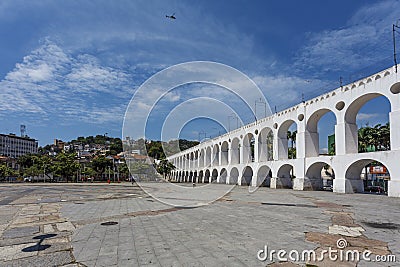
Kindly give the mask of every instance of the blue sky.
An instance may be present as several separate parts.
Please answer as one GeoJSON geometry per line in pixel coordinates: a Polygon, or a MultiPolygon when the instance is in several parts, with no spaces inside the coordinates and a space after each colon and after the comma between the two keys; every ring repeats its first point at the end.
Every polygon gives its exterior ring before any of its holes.
{"type": "MultiPolygon", "coordinates": [[[[175,64],[198,60],[219,62],[236,68],[254,80],[264,94],[272,110],[276,106],[278,110],[300,102],[302,93],[309,98],[338,87],[340,75],[347,81],[371,74],[392,64],[392,47],[391,26],[400,16],[400,2],[392,0],[383,1],[247,1],[34,1],[2,0],[0,4],[0,129],[0,133],[19,132],[19,124],[26,124],[28,135],[39,140],[40,145],[51,143],[54,138],[69,140],[75,137],[108,133],[109,136],[121,136],[122,123],[125,111],[135,91],[147,79],[160,70],[175,64]],[[174,13],[177,20],[169,20],[164,15],[174,13]]],[[[182,129],[180,137],[190,139],[198,139],[199,132],[206,131],[208,136],[213,136],[224,130],[216,123],[205,120],[191,121],[182,129]]],[[[376,99],[375,104],[385,103],[385,108],[378,109],[368,104],[360,112],[358,124],[386,122],[389,108],[385,100],[376,99]]],[[[161,103],[166,111],[186,99],[192,89],[180,88],[161,103]]],[[[333,126],[327,114],[320,122],[321,136],[333,133],[333,126]]],[[[243,120],[246,124],[253,119],[243,114],[243,120]]],[[[327,147],[323,139],[320,147],[327,147]]],[[[158,133],[149,138],[159,138],[158,133]]],[[[152,118],[157,123],[157,115],[152,118]]]]}

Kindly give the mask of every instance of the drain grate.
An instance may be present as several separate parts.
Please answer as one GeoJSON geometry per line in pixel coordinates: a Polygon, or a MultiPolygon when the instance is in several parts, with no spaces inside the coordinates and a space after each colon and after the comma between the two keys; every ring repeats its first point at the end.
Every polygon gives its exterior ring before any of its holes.
{"type": "Polygon", "coordinates": [[[114,225],[118,224],[118,222],[112,221],[107,221],[109,222],[105,222],[101,223],[101,225],[106,226],[114,225]]]}

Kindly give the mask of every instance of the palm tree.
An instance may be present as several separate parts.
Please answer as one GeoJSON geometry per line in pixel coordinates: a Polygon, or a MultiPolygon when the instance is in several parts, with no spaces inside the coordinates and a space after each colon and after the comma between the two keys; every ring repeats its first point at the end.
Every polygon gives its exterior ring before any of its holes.
{"type": "Polygon", "coordinates": [[[358,150],[360,153],[368,151],[368,148],[373,147],[376,151],[385,150],[390,150],[390,127],[388,122],[384,125],[378,124],[373,127],[368,126],[368,124],[364,127],[360,128],[358,131],[358,150]]]}
{"type": "Polygon", "coordinates": [[[267,159],[268,161],[273,160],[273,133],[274,132],[270,131],[267,136],[267,141],[266,139],[267,147],[268,155],[268,159],[267,159]]]}
{"type": "Polygon", "coordinates": [[[292,132],[291,131],[287,131],[287,139],[291,141],[291,147],[288,151],[289,158],[296,158],[296,149],[294,147],[296,142],[297,130],[292,132]]]}
{"type": "Polygon", "coordinates": [[[376,151],[379,151],[381,147],[381,133],[380,128],[382,125],[380,124],[378,124],[371,128],[371,134],[370,132],[371,138],[372,138],[371,143],[374,147],[376,151]]]}
{"type": "Polygon", "coordinates": [[[369,146],[370,147],[372,145],[373,141],[372,132],[371,130],[372,128],[368,126],[364,127],[363,127],[358,130],[358,152],[363,153],[363,152],[367,152],[369,146]]]}
{"type": "Polygon", "coordinates": [[[381,148],[385,150],[390,150],[390,127],[389,123],[386,123],[386,124],[382,126],[379,128],[380,132],[380,140],[381,148]]]}

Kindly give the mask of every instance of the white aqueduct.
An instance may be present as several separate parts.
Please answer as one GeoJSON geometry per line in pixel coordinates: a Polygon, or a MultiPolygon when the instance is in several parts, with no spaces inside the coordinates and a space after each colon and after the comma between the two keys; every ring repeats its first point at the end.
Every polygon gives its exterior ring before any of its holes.
{"type": "Polygon", "coordinates": [[[334,171],[333,191],[340,193],[364,192],[364,184],[360,177],[362,171],[365,166],[373,161],[378,161],[386,166],[390,174],[390,180],[388,184],[388,196],[400,197],[400,85],[399,76],[393,67],[353,83],[343,86],[324,94],[215,138],[203,142],[196,146],[171,156],[167,159],[177,167],[172,174],[173,179],[181,182],[216,183],[221,183],[257,186],[261,184],[268,184],[272,188],[280,188],[285,187],[297,190],[317,190],[322,188],[321,170],[328,163],[334,171]],[[380,96],[386,97],[390,103],[391,110],[389,114],[390,130],[390,150],[365,153],[358,153],[358,128],[356,124],[356,116],[361,107],[370,100],[380,96]],[[318,123],[321,117],[329,111],[333,112],[336,118],[335,133],[335,156],[319,155],[319,142],[318,123]],[[296,152],[296,159],[288,159],[288,148],[287,131],[293,123],[297,123],[296,152]],[[251,149],[250,140],[254,140],[254,150],[251,149]],[[295,178],[291,179],[291,173],[295,178]]]}

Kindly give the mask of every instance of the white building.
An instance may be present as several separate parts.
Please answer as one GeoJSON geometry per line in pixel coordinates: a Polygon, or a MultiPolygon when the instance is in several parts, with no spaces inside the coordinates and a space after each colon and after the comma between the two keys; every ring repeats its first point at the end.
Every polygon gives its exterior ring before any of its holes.
{"type": "Polygon", "coordinates": [[[34,154],[38,152],[38,144],[37,140],[27,137],[20,137],[13,134],[5,135],[7,134],[0,134],[0,155],[1,155],[13,158],[18,158],[18,157],[29,153],[34,154]]]}

